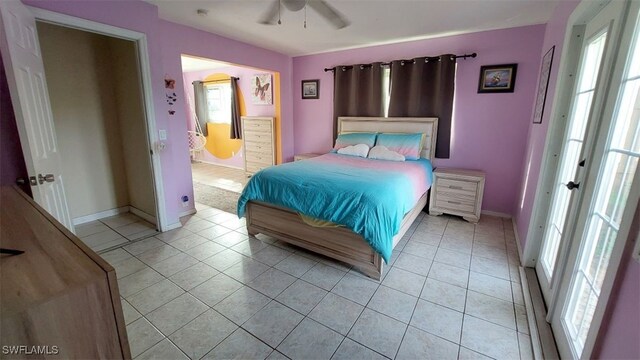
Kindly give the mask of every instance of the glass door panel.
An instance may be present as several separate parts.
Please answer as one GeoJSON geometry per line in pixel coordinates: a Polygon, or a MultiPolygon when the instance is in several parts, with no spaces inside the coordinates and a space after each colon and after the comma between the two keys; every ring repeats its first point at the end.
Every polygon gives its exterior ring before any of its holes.
{"type": "Polygon", "coordinates": [[[596,185],[586,222],[584,235],[580,242],[581,246],[577,258],[577,265],[573,272],[568,301],[563,314],[563,324],[570,338],[570,345],[574,354],[582,354],[606,273],[625,209],[640,157],[640,36],[636,27],[630,61],[627,62],[626,74],[621,83],[619,97],[611,126],[603,131],[608,131],[608,139],[602,163],[598,170],[596,185]]]}
{"type": "Polygon", "coordinates": [[[575,180],[584,142],[599,72],[601,67],[608,32],[604,30],[588,38],[583,47],[581,62],[576,90],[573,99],[567,134],[563,147],[557,180],[554,186],[551,207],[544,235],[540,259],[540,263],[548,284],[551,284],[554,269],[561,241],[571,199],[571,193],[566,184],[575,180]]]}

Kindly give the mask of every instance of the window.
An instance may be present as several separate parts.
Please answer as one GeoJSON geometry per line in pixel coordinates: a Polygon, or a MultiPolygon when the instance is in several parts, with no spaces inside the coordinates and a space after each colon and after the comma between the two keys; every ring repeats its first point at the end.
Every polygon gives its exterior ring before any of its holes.
{"type": "Polygon", "coordinates": [[[231,124],[231,91],[230,82],[207,84],[205,87],[207,111],[207,121],[214,123],[231,124]]]}

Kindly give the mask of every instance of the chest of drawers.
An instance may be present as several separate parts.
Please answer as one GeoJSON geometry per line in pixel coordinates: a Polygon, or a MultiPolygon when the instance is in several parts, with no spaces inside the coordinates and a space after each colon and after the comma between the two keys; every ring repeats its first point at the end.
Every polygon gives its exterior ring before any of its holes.
{"type": "Polygon", "coordinates": [[[448,168],[438,168],[433,173],[434,177],[429,204],[429,213],[432,215],[440,215],[445,213],[462,216],[466,220],[470,222],[476,223],[480,220],[480,216],[485,180],[485,175],[482,171],[448,168]]]}
{"type": "Polygon", "coordinates": [[[245,166],[245,172],[249,176],[259,171],[264,168],[275,164],[274,117],[251,117],[247,116],[241,118],[242,122],[242,126],[245,166]]]}

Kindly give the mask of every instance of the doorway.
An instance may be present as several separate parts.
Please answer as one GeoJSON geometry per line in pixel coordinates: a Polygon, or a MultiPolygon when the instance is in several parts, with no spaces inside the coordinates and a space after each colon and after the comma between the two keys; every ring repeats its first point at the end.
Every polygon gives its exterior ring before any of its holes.
{"type": "Polygon", "coordinates": [[[155,235],[157,219],[153,180],[142,97],[139,68],[131,65],[137,63],[135,42],[39,21],[36,22],[43,60],[58,147],[63,160],[62,171],[66,177],[65,189],[70,214],[77,235],[94,250],[99,251],[155,235]]]}
{"type": "Polygon", "coordinates": [[[197,207],[211,206],[234,214],[237,200],[248,180],[245,170],[245,151],[242,139],[232,139],[230,135],[232,100],[233,96],[237,102],[240,116],[266,116],[275,117],[278,100],[273,85],[277,75],[272,72],[183,54],[181,58],[185,96],[188,107],[187,125],[189,140],[194,194],[197,207]],[[256,87],[253,82],[257,73],[271,80],[268,85],[261,84],[261,89],[273,99],[268,104],[254,104],[251,96],[256,87]],[[231,77],[236,78],[236,85],[232,90],[231,77]]]}
{"type": "MultiPolygon", "coordinates": [[[[0,12],[5,34],[0,40],[17,126],[34,200],[68,229],[80,236],[88,234],[82,227],[93,220],[118,215],[90,228],[107,228],[126,241],[143,238],[162,229],[166,221],[159,159],[151,150],[156,137],[150,74],[145,35],[135,32],[23,5],[20,1],[0,3],[0,12]],[[143,167],[144,181],[137,178],[131,168],[137,166],[143,167]],[[81,44],[65,42],[66,35],[84,39],[81,44]],[[45,71],[43,52],[50,69],[45,71]],[[46,83],[52,77],[51,89],[46,83]]],[[[117,246],[107,240],[93,246],[97,250],[117,246]]]]}

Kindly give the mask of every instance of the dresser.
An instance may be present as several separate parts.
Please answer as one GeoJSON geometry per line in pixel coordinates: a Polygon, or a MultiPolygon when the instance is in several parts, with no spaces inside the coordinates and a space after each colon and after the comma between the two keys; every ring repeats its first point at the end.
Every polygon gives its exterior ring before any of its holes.
{"type": "Polygon", "coordinates": [[[26,195],[15,187],[1,187],[0,192],[0,244],[3,249],[21,250],[25,253],[15,255],[0,254],[0,286],[2,293],[0,300],[0,346],[27,346],[22,354],[2,354],[2,358],[26,358],[25,352],[39,345],[42,353],[31,357],[37,358],[82,359],[116,359],[131,358],[122,308],[114,269],[26,195]]]}
{"type": "Polygon", "coordinates": [[[429,205],[429,213],[432,215],[441,215],[444,213],[461,216],[466,220],[473,223],[477,223],[480,217],[485,181],[485,175],[482,171],[450,168],[436,168],[433,173],[433,184],[431,190],[429,205]]]}
{"type": "Polygon", "coordinates": [[[250,176],[264,168],[271,166],[275,164],[275,146],[274,117],[252,117],[246,116],[241,118],[242,124],[242,129],[245,165],[245,173],[250,176]]]}

